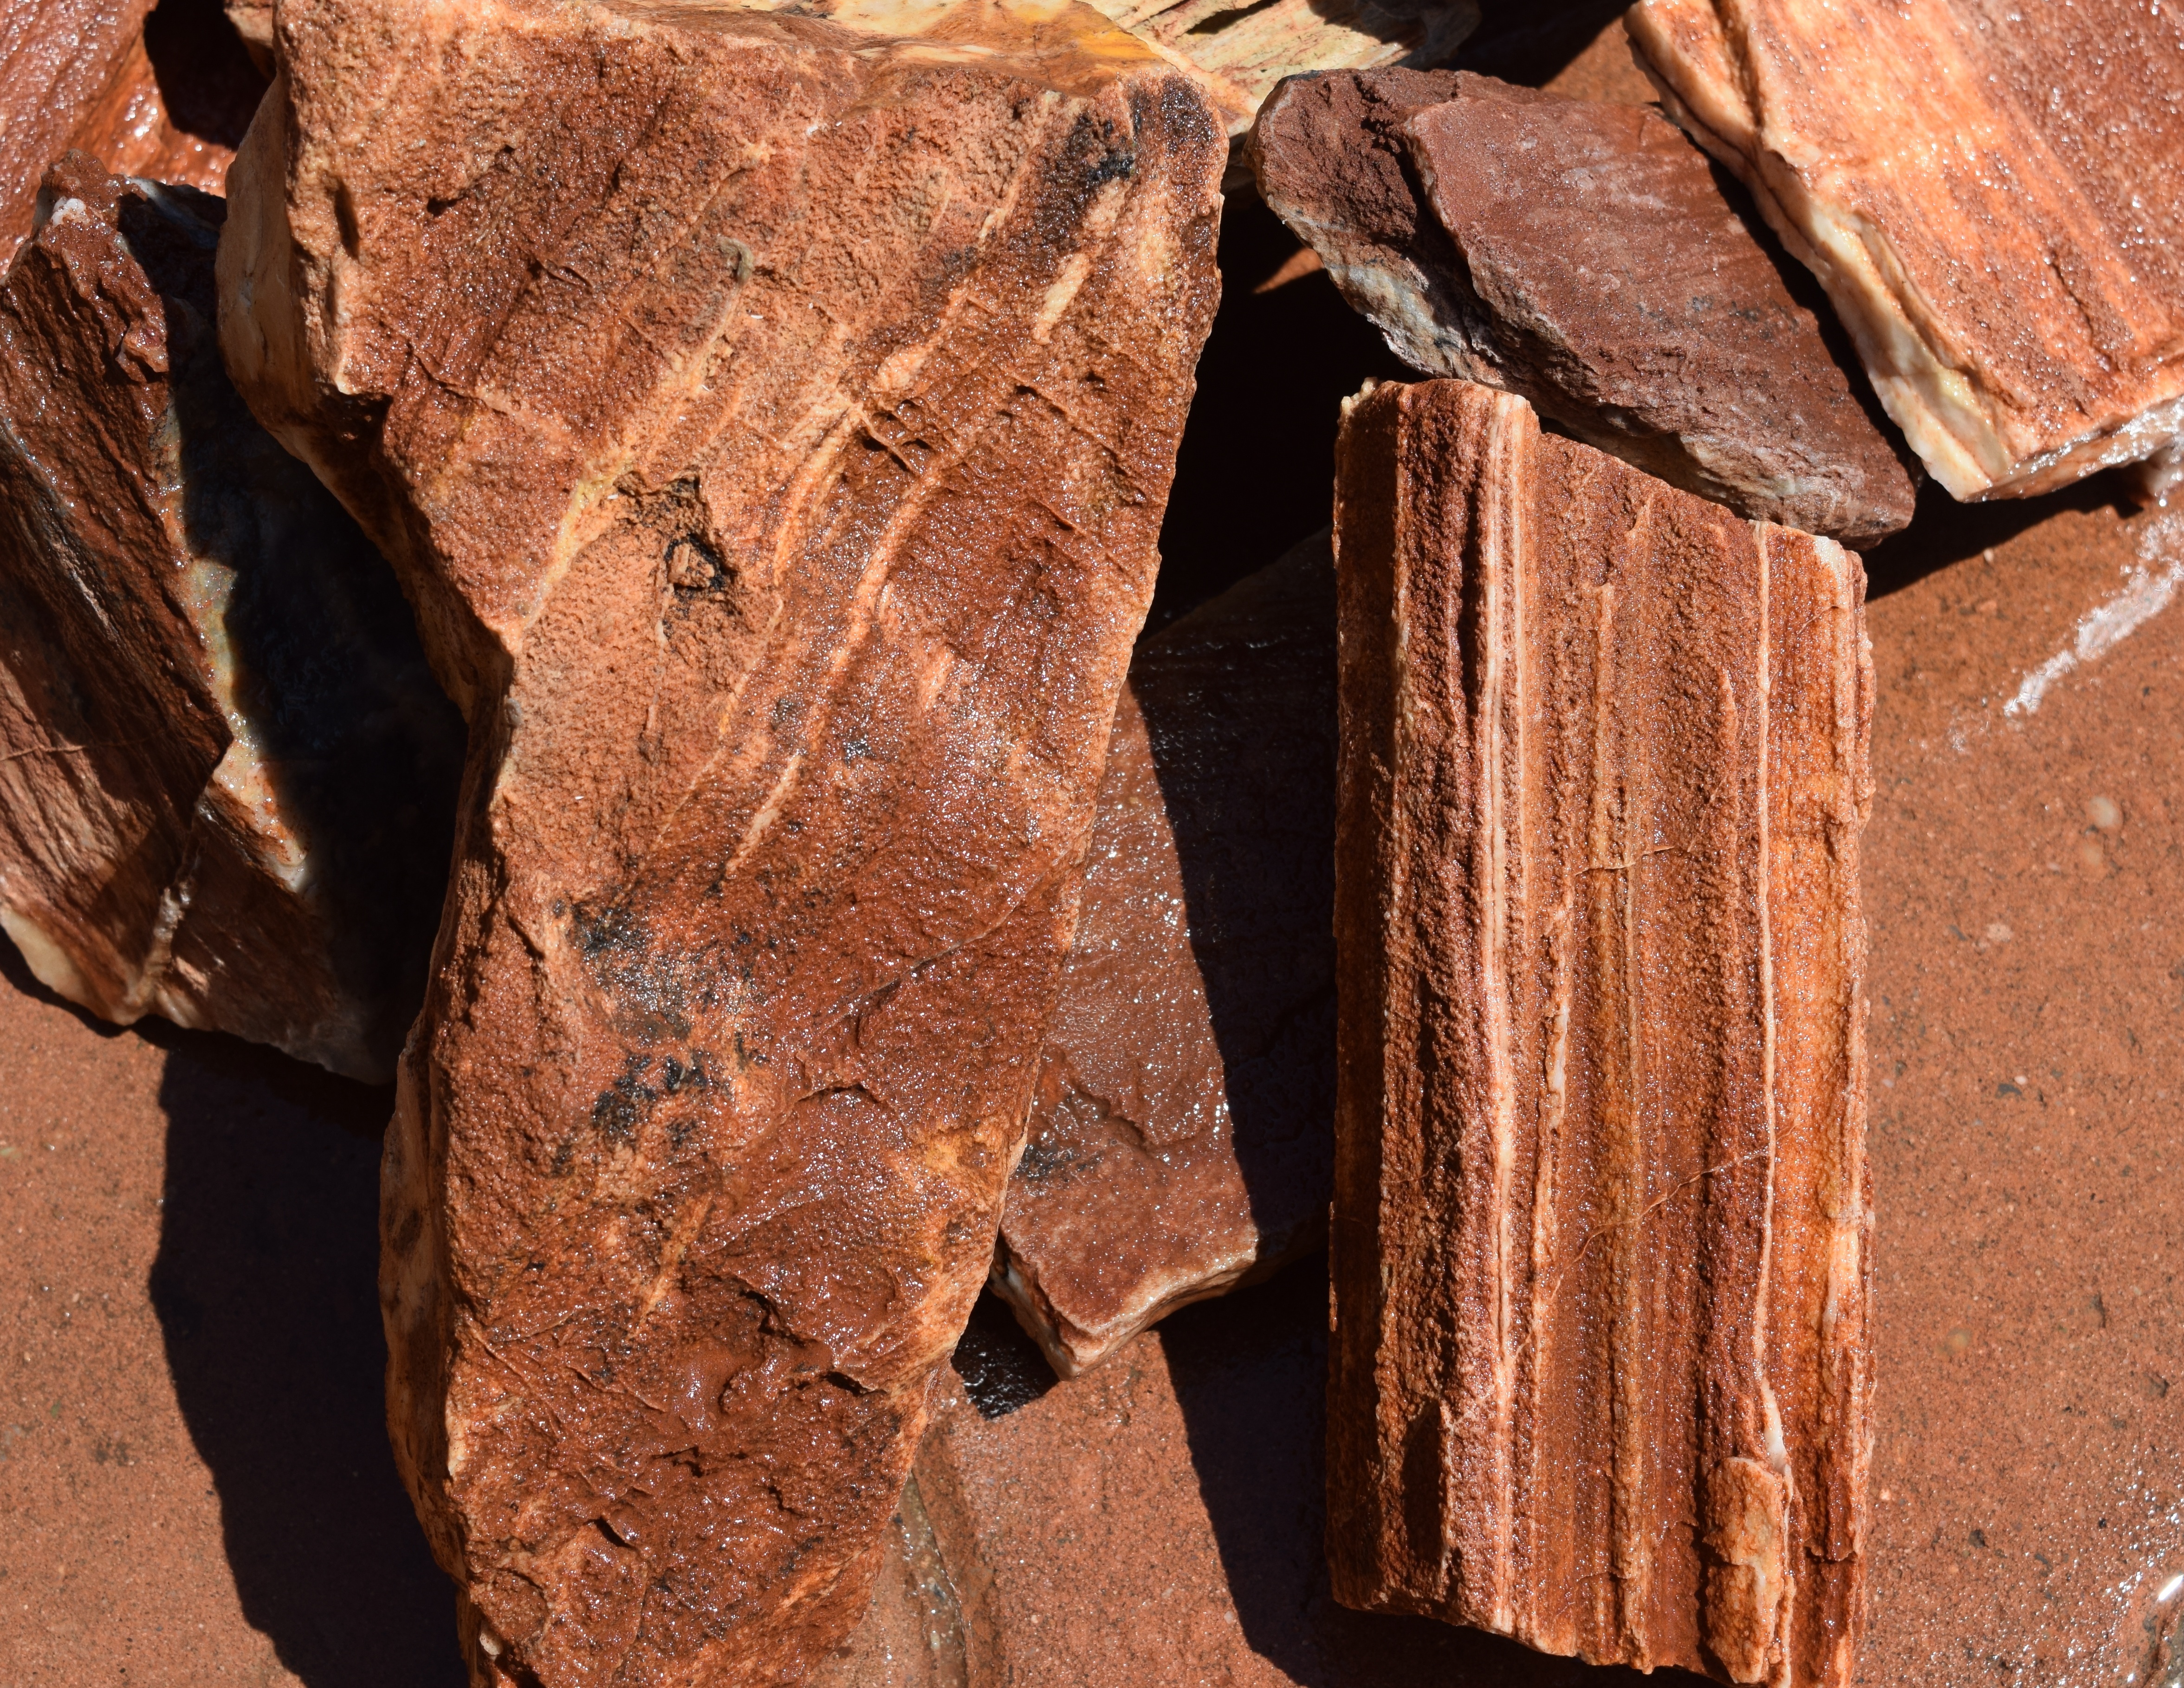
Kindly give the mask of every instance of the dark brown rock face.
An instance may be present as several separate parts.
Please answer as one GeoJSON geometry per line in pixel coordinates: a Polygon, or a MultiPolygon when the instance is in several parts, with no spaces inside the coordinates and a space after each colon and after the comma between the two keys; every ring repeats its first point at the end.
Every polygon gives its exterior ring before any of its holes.
{"type": "Polygon", "coordinates": [[[473,735],[454,890],[387,1150],[382,1212],[392,1431],[437,1556],[463,1587],[478,1681],[739,1684],[800,1680],[859,1617],[939,1365],[985,1279],[1064,959],[1113,706],[1152,588],[1156,541],[1198,350],[1211,320],[1222,131],[1194,83],[1086,12],[919,11],[926,35],[876,37],[805,16],[543,4],[300,0],[279,8],[280,77],[239,159],[222,264],[224,345],[252,405],[341,491],[402,569],[441,674],[465,699],[473,735]]]}
{"type": "Polygon", "coordinates": [[[1909,476],[1769,256],[1723,198],[1705,155],[1657,113],[1638,107],[1559,98],[1468,74],[1389,71],[1295,79],[1268,102],[1249,148],[1268,202],[1320,253],[1350,303],[1380,325],[1396,354],[1427,373],[1459,376],[1518,393],[1575,434],[1672,483],[1760,518],[1868,545],[1908,522],[1914,498],[1909,476]]]}
{"type": "Polygon", "coordinates": [[[1869,1406],[1863,964],[1857,841],[1869,805],[1870,682],[1858,564],[1829,541],[1739,520],[1580,444],[1543,435],[1522,400],[1460,382],[1382,387],[1354,404],[1339,447],[1337,524],[1343,732],[1336,861],[1339,1047],[1329,1536],[1337,1597],[1357,1606],[1426,1613],[1595,1661],[1697,1669],[1736,1683],[1847,1685],[1861,1613],[1869,1406]]]}
{"type": "Polygon", "coordinates": [[[384,1082],[419,1003],[448,863],[462,725],[432,681],[393,577],[339,504],[254,421],[222,372],[215,337],[214,251],[224,206],[209,195],[121,181],[75,153],[44,177],[45,220],[0,287],[0,922],[45,983],[102,1017],[126,1024],[148,1012],[268,1043],[353,1076],[384,1082]]]}
{"type": "Polygon", "coordinates": [[[1009,1187],[992,1279],[1060,1372],[1072,1376],[1169,1311],[1266,1273],[1313,1244],[1323,1231],[1331,1150],[1334,1017],[1331,922],[1335,661],[1332,561],[1324,533],[1162,632],[1139,649],[1117,710],[1087,864],[1078,928],[1041,1067],[1026,1150],[1009,1187]]]}
{"type": "Polygon", "coordinates": [[[1646,0],[1626,15],[1632,38],[1674,117],[1745,181],[1790,249],[1814,270],[1855,339],[1880,398],[1937,480],[1959,498],[2031,495],[2164,451],[2184,435],[2184,198],[2159,187],[2184,170],[2183,16],[2148,0],[2000,8],[1980,0],[1906,0],[1882,9],[1815,8],[1770,0],[1646,0]]]}
{"type": "Polygon", "coordinates": [[[31,231],[40,177],[46,167],[71,149],[81,149],[115,173],[217,191],[263,83],[254,76],[228,25],[211,0],[170,4],[156,25],[170,75],[182,78],[182,87],[163,89],[145,40],[152,0],[6,0],[0,7],[0,269],[31,231]]]}

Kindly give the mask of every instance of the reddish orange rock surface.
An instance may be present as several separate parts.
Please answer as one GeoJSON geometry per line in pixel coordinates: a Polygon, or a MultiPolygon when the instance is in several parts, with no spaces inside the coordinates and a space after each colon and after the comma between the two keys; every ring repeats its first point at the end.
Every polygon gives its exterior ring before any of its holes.
{"type": "Polygon", "coordinates": [[[45,983],[103,1017],[126,1024],[147,1012],[270,1043],[354,1077],[385,1081],[420,1001],[448,853],[462,727],[426,669],[407,606],[384,563],[334,499],[254,422],[222,371],[216,343],[214,250],[225,208],[216,198],[123,181],[75,153],[45,176],[47,217],[0,286],[0,922],[45,983]]]}
{"type": "Polygon", "coordinates": [[[2184,168],[2184,19],[2156,0],[1998,7],[1977,0],[1900,0],[1883,8],[1793,0],[1644,0],[1627,14],[1632,38],[1677,120],[1745,181],[1791,251],[1814,268],[1854,337],[1881,400],[1936,477],[1958,498],[2039,493],[2108,466],[2176,452],[2184,415],[2184,203],[2161,187],[2184,168]]]}
{"type": "Polygon", "coordinates": [[[214,0],[168,0],[154,12],[150,0],[12,0],[0,8],[0,270],[31,231],[41,173],[70,149],[86,151],[117,175],[141,176],[217,192],[265,85],[214,0]]]}
{"type": "Polygon", "coordinates": [[[1863,976],[1857,841],[1869,807],[1871,689],[1858,564],[1832,542],[1736,517],[1576,443],[1544,435],[1523,400],[1462,382],[1381,387],[1354,404],[1339,444],[1336,518],[1342,721],[1335,901],[1339,1029],[1329,1542],[1337,1596],[1359,1607],[1434,1614],[1596,1661],[1702,1669],[1735,1683],[1849,1684],[1862,1607],[1870,1387],[1863,976]]]}
{"type": "Polygon", "coordinates": [[[404,1063],[385,1170],[383,1279],[393,1440],[437,1557],[462,1586],[479,1682],[746,1683],[799,1679],[859,1618],[929,1390],[984,1279],[1060,976],[1115,701],[1153,586],[1156,536],[1217,285],[1212,263],[1224,137],[1195,84],[1090,13],[954,8],[907,40],[749,11],[305,0],[279,11],[280,79],[237,163],[222,265],[224,348],[252,406],[357,510],[404,577],[442,677],[469,710],[472,758],[436,975],[404,1063]]]}
{"type": "Polygon", "coordinates": [[[1333,997],[1331,914],[1334,738],[1334,584],[1324,533],[1145,643],[1118,706],[1087,865],[1080,922],[1041,1067],[1026,1150],[1010,1185],[992,1279],[1061,1373],[1072,1375],[1173,1309],[1264,1274],[1312,1245],[1323,1233],[1332,1151],[1333,997]]]}

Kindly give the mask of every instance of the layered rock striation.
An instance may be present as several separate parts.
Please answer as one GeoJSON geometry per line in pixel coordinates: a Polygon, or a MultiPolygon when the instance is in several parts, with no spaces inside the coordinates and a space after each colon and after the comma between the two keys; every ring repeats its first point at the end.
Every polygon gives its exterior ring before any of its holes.
{"type": "Polygon", "coordinates": [[[1396,354],[1425,373],[1459,376],[1518,393],[1567,431],[1672,483],[1752,515],[1869,546],[1910,521],[1915,490],[1895,448],[1866,414],[1863,394],[1830,350],[1815,315],[1791,295],[1772,256],[1724,199],[1706,156],[1657,112],[1641,107],[1563,98],[1468,73],[1391,70],[1295,78],[1264,107],[1245,148],[1267,202],[1318,252],[1348,301],[1381,327],[1396,354]]]}
{"type": "Polygon", "coordinates": [[[2159,187],[2184,168],[2184,109],[2176,71],[2184,28],[2175,10],[2125,1],[2003,8],[1971,0],[1914,0],[1878,9],[1760,0],[1643,0],[1625,18],[1633,42],[1675,119],[1746,182],[1790,250],[1813,268],[1853,337],[1880,399],[1936,478],[1958,499],[2036,494],[2113,465],[2177,454],[2184,422],[2184,202],[2159,187]]]}
{"type": "Polygon", "coordinates": [[[1596,1662],[1687,1668],[1739,1684],[1848,1685],[1861,1616],[1870,1407],[1860,831],[1869,807],[1870,678],[1858,562],[1829,541],[1736,518],[1579,443],[1542,434],[1523,400],[1462,382],[1384,387],[1353,404],[1339,445],[1336,533],[1342,716],[1335,901],[1339,1034],[1328,1538],[1336,1597],[1357,1607],[1428,1613],[1596,1662]]]}
{"type": "Polygon", "coordinates": [[[78,153],[44,175],[42,222],[0,287],[0,924],[45,984],[104,1018],[126,1024],[148,1013],[267,1043],[354,1077],[384,1083],[418,1006],[448,859],[463,729],[426,668],[407,606],[387,565],[334,499],[256,425],[223,374],[215,335],[214,253],[224,203],[192,189],[122,181],[78,153]]]}
{"type": "Polygon", "coordinates": [[[1262,1277],[1316,1244],[1323,1234],[1332,1143],[1334,1015],[1331,915],[1335,742],[1334,580],[1324,532],[1147,641],[1139,650],[1116,716],[1087,862],[1079,923],[1040,1068],[1026,1150],[1008,1189],[992,1281],[1062,1376],[1073,1376],[1171,1311],[1262,1277]]]}
{"type": "Polygon", "coordinates": [[[454,883],[425,1012],[404,1060],[384,1166],[382,1285],[396,1452],[440,1563],[460,1584],[471,1668],[478,1683],[733,1684],[801,1680],[861,1615],[928,1394],[985,1277],[1074,922],[1081,864],[1117,697],[1149,599],[1173,454],[1212,311],[1223,127],[1195,81],[1086,9],[979,3],[847,20],[715,8],[414,0],[293,0],[278,10],[276,83],[237,161],[222,265],[224,346],[253,408],[337,490],[393,560],[472,734],[454,883]]]}

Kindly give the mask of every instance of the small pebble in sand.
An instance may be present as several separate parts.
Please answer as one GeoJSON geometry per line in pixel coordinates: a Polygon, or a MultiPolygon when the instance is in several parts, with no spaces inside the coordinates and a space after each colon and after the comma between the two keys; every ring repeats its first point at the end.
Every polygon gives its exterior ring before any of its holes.
{"type": "Polygon", "coordinates": [[[1984,935],[1987,941],[1993,944],[1999,944],[2009,941],[2013,935],[2012,930],[2006,923],[1997,921],[1990,923],[1985,928],[1984,935]]]}
{"type": "Polygon", "coordinates": [[[2098,842],[2091,837],[2080,839],[2077,851],[2081,865],[2090,873],[2100,873],[2106,867],[2106,857],[2098,842]]]}
{"type": "Polygon", "coordinates": [[[1946,1339],[1946,1345],[1948,1351],[1953,1356],[1960,1356],[1966,1352],[1970,1345],[1971,1334],[1967,1328],[1959,1327],[1949,1330],[1946,1339]]]}
{"type": "Polygon", "coordinates": [[[2120,805],[2112,797],[2096,795],[2087,799],[2084,808],[2089,822],[2101,831],[2113,833],[2120,830],[2123,818],[2120,805]]]}

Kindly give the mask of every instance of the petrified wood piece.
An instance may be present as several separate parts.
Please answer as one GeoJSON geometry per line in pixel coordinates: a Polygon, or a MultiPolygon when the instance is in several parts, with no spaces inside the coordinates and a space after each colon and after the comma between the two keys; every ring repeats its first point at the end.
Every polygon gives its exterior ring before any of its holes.
{"type": "Polygon", "coordinates": [[[1319,252],[1347,299],[1382,328],[1396,354],[1423,371],[1468,377],[1520,394],[1575,435],[1687,490],[1729,504],[1745,514],[1868,545],[1908,523],[1914,503],[1911,479],[1825,343],[1814,315],[1793,299],[1773,260],[1723,198],[1706,156],[1654,110],[1559,97],[1470,74],[1390,71],[1301,78],[1287,83],[1264,108],[1246,148],[1268,204],[1319,252]]]}
{"type": "Polygon", "coordinates": [[[1429,66],[1446,62],[1478,25],[1480,12],[1474,0],[1092,0],[1104,14],[1173,57],[1192,65],[1206,78],[1234,132],[1241,133],[1281,80],[1302,72],[1397,65],[1429,66]]]}
{"type": "Polygon", "coordinates": [[[126,1023],[148,1012],[269,1043],[353,1076],[384,1083],[419,1003],[447,867],[462,725],[433,682],[394,577],[341,506],[253,421],[222,371],[216,341],[214,257],[223,202],[192,190],[122,181],[75,153],[44,176],[45,222],[19,254],[0,294],[0,922],[43,983],[104,1018],[126,1023]]]}
{"type": "Polygon", "coordinates": [[[218,191],[262,83],[252,86],[248,65],[228,64],[213,35],[230,27],[214,6],[173,6],[160,25],[176,64],[187,74],[191,85],[181,92],[190,110],[173,113],[148,52],[145,27],[153,0],[0,0],[0,268],[3,268],[32,227],[40,177],[47,167],[70,149],[83,150],[115,173],[218,191]]]}
{"type": "Polygon", "coordinates": [[[1936,479],[1958,498],[2037,494],[2104,467],[2145,460],[2184,434],[2184,198],[2166,188],[2184,168],[2184,14],[2138,0],[2002,8],[1978,0],[1904,0],[1884,8],[1820,6],[1786,0],[1646,0],[1626,15],[1631,36],[1674,117],[1745,181],[1790,249],[1814,270],[1852,334],[1881,399],[1936,479]]]}
{"type": "Polygon", "coordinates": [[[1336,532],[1342,710],[1335,916],[1340,1011],[1328,1540],[1337,1597],[1352,1605],[1428,1613],[1595,1661],[1697,1669],[1736,1683],[1847,1685],[1860,1614],[1869,1407],[1859,832],[1869,808],[1869,680],[1858,564],[1830,541],[1736,518],[1580,444],[1543,434],[1523,400],[1462,382],[1382,387],[1353,404],[1339,444],[1336,532]]]}
{"type": "Polygon", "coordinates": [[[222,268],[225,348],[253,406],[362,514],[404,577],[441,673],[467,704],[472,752],[449,904],[423,1018],[404,1057],[382,1191],[391,1423],[400,1462],[440,1562],[460,1583],[480,1683],[799,1681],[857,1618],[939,1365],[984,1280],[1064,960],[1112,710],[1149,599],[1173,454],[1212,310],[1222,130],[1195,82],[1085,8],[937,8],[924,36],[869,36],[825,19],[704,8],[654,12],[537,0],[283,0],[276,83],[239,158],[222,268]]]}
{"type": "Polygon", "coordinates": [[[1116,716],[1087,864],[1079,924],[1041,1067],[1026,1150],[1008,1189],[992,1279],[1061,1373],[1071,1377],[1168,1312],[1265,1274],[1312,1245],[1323,1231],[1332,1145],[1334,1011],[1331,918],[1334,744],[1334,583],[1324,532],[1148,641],[1138,653],[1116,716]]]}

